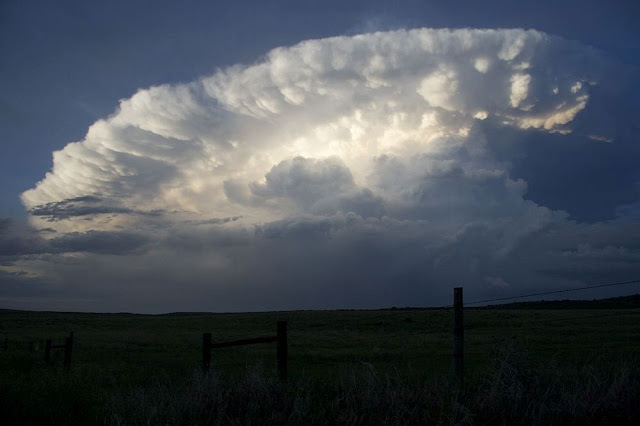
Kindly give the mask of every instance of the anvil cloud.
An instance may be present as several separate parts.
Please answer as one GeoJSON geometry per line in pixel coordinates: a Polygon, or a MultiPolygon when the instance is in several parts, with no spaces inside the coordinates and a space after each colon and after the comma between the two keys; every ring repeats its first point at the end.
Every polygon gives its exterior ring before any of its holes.
{"type": "Polygon", "coordinates": [[[626,235],[640,231],[634,220],[639,174],[628,162],[639,153],[636,137],[618,129],[632,128],[627,115],[616,128],[610,116],[595,116],[615,94],[616,66],[590,48],[533,30],[444,30],[416,29],[305,41],[295,46],[274,49],[255,65],[234,66],[187,84],[158,86],[142,90],[124,100],[114,114],[91,125],[85,138],[54,153],[52,172],[21,196],[35,230],[48,230],[31,237],[3,268],[5,274],[24,271],[17,279],[56,283],[62,294],[81,294],[87,309],[163,311],[191,309],[222,310],[429,305],[447,303],[452,283],[464,284],[480,295],[542,286],[569,285],[640,273],[638,259],[640,244],[626,235]],[[604,150],[626,171],[601,192],[564,205],[529,195],[529,186],[561,172],[552,162],[531,174],[529,167],[568,149],[576,164],[604,150]],[[596,221],[581,218],[585,201],[607,207],[596,221]],[[604,260],[617,252],[615,274],[604,260]]]}

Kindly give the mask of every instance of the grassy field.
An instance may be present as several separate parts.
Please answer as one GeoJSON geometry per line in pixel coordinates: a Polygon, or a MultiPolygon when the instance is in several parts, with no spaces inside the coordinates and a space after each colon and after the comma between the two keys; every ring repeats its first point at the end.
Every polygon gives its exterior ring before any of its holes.
{"type": "Polygon", "coordinates": [[[266,313],[139,315],[0,311],[0,417],[8,423],[27,424],[107,423],[111,424],[348,423],[423,423],[460,424],[567,423],[632,423],[640,420],[640,410],[637,406],[640,384],[640,309],[466,309],[465,314],[465,383],[459,383],[451,374],[453,313],[449,310],[315,311],[266,313]],[[212,373],[206,376],[200,373],[202,332],[213,332],[213,342],[275,334],[276,320],[288,321],[289,359],[289,381],[280,384],[275,373],[275,343],[212,350],[212,373]],[[62,369],[62,350],[52,351],[53,365],[43,363],[45,338],[61,344],[70,330],[74,332],[72,371],[62,369]]]}

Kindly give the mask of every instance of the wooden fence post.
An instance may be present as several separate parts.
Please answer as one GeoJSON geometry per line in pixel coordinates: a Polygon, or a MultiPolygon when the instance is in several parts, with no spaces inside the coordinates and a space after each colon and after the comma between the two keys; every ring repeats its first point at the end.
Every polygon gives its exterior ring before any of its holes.
{"type": "Polygon", "coordinates": [[[202,367],[205,374],[209,372],[210,368],[211,359],[211,355],[212,333],[203,333],[202,354],[202,367]]]}
{"type": "Polygon", "coordinates": [[[456,287],[454,290],[454,342],[453,365],[456,376],[461,379],[463,378],[464,362],[464,335],[463,312],[463,287],[456,287]]]}
{"type": "Polygon", "coordinates": [[[45,344],[45,348],[44,359],[47,364],[50,363],[50,356],[52,343],[51,339],[46,339],[45,344]]]}
{"type": "Polygon", "coordinates": [[[287,321],[277,321],[277,360],[278,372],[279,378],[283,381],[287,379],[287,321]]]}
{"type": "Polygon", "coordinates": [[[72,333],[71,331],[69,336],[65,338],[64,353],[64,368],[68,371],[70,370],[71,366],[71,359],[73,343],[73,331],[72,333]]]}

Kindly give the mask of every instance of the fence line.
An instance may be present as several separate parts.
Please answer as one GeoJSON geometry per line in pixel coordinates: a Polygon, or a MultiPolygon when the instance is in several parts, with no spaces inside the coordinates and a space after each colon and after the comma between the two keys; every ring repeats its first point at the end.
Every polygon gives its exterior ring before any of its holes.
{"type": "MultiPolygon", "coordinates": [[[[640,280],[629,281],[601,284],[578,287],[566,289],[554,290],[544,292],[523,294],[513,296],[489,299],[477,300],[469,302],[465,302],[465,305],[472,305],[500,301],[513,300],[523,298],[570,292],[591,289],[634,284],[640,284],[640,280]]],[[[447,305],[437,306],[411,307],[394,309],[386,308],[389,312],[379,314],[355,319],[351,319],[336,321],[331,322],[337,325],[358,323],[380,319],[384,319],[398,315],[406,315],[409,311],[442,310],[446,310],[451,309],[455,306],[452,303],[447,305]]],[[[301,311],[294,311],[295,315],[301,311]]],[[[364,312],[355,310],[354,312],[364,312]]]]}
{"type": "MultiPolygon", "coordinates": [[[[453,353],[435,354],[428,354],[427,357],[453,356],[454,362],[454,370],[458,376],[462,378],[464,354],[463,344],[464,340],[462,321],[462,291],[459,287],[455,305],[457,305],[456,314],[457,319],[454,323],[455,332],[453,353]]],[[[538,296],[590,289],[616,286],[640,283],[640,280],[629,281],[594,285],[529,294],[500,298],[480,300],[467,303],[468,305],[538,296]]],[[[376,315],[339,321],[332,323],[340,326],[360,324],[366,322],[405,315],[411,310],[407,309],[400,309],[376,315]]],[[[603,314],[564,318],[556,318],[548,320],[528,321],[521,321],[519,327],[522,335],[524,331],[523,326],[535,323],[540,323],[556,321],[568,321],[615,316],[640,314],[640,312],[626,312],[622,313],[603,314]]],[[[355,343],[372,340],[386,341],[393,339],[422,335],[433,333],[426,330],[409,333],[395,333],[382,336],[378,335],[352,338],[351,343],[355,343]]],[[[566,348],[558,347],[552,348],[526,349],[531,353],[552,351],[561,352],[589,349],[600,349],[620,347],[636,347],[633,345],[600,345],[596,346],[589,346],[566,348]]],[[[365,361],[361,360],[341,359],[343,360],[305,361],[305,365],[333,365],[349,363],[388,363],[394,361],[383,359],[365,361]]],[[[490,355],[494,352],[485,352],[474,351],[466,354],[471,355],[490,355]]],[[[427,308],[414,308],[421,311],[427,308]]],[[[403,360],[410,359],[402,356],[403,360]]],[[[423,358],[423,355],[414,358],[423,358]]],[[[449,306],[439,308],[449,308],[449,306]]]]}
{"type": "MultiPolygon", "coordinates": [[[[364,322],[388,318],[396,316],[405,315],[413,310],[422,312],[426,310],[446,310],[454,308],[452,303],[451,305],[416,307],[412,307],[393,309],[388,308],[384,309],[390,311],[370,316],[364,316],[360,318],[346,319],[332,321],[332,324],[337,326],[350,325],[355,325],[364,322]]],[[[640,280],[633,280],[629,281],[592,285],[565,289],[554,290],[543,292],[523,294],[519,295],[489,299],[477,300],[469,302],[465,302],[465,305],[473,305],[500,301],[513,300],[523,298],[563,293],[584,290],[617,286],[635,284],[640,284],[640,280]]],[[[289,317],[289,321],[299,315],[301,311],[291,311],[292,315],[289,317]]],[[[355,310],[353,312],[367,312],[368,310],[361,311],[355,310]]],[[[226,338],[232,338],[241,337],[239,335],[226,338]]],[[[352,312],[352,311],[345,310],[344,312],[352,312]]],[[[377,310],[370,310],[374,312],[377,310]]]]}
{"type": "MultiPolygon", "coordinates": [[[[341,360],[332,359],[304,361],[304,365],[334,365],[352,363],[369,364],[401,362],[416,359],[447,357],[453,358],[455,372],[462,378],[463,355],[492,355],[495,351],[464,351],[464,331],[462,319],[462,287],[454,289],[455,297],[455,318],[449,326],[453,327],[454,337],[453,351],[444,353],[425,353],[415,356],[404,356],[391,352],[378,354],[379,359],[351,359],[346,358],[341,360]]],[[[277,362],[279,376],[284,379],[287,375],[287,355],[286,324],[283,335],[281,328],[282,321],[278,321],[278,336],[255,337],[232,341],[226,336],[227,342],[212,342],[210,333],[203,334],[203,369],[208,370],[211,353],[211,348],[216,348],[234,364],[215,363],[220,366],[227,365],[243,366],[224,347],[257,343],[277,342],[277,362]]],[[[394,309],[378,314],[360,316],[361,312],[353,311],[360,317],[343,319],[339,321],[330,321],[328,325],[354,325],[389,318],[406,316],[414,311],[422,314],[431,309],[438,310],[447,309],[447,306],[437,308],[422,308],[394,309]]],[[[554,322],[588,321],[597,318],[640,315],[640,310],[630,312],[614,312],[599,314],[537,320],[522,320],[516,327],[519,332],[512,336],[529,337],[532,333],[523,327],[534,324],[554,322]]],[[[619,286],[640,283],[640,279],[630,281],[602,284],[490,299],[472,301],[465,305],[471,305],[577,291],[590,289],[619,286]]],[[[350,344],[366,341],[375,340],[383,343],[397,339],[415,336],[427,336],[434,333],[442,333],[442,328],[431,329],[425,324],[420,324],[425,328],[419,331],[387,333],[383,335],[359,336],[351,338],[350,344]]],[[[529,353],[553,352],[558,353],[592,349],[605,350],[615,348],[639,348],[640,344],[628,344],[618,344],[564,347],[558,345],[553,347],[523,348],[529,353]]],[[[65,347],[65,368],[69,369],[71,361],[71,346],[73,339],[72,333],[62,345],[52,345],[50,339],[46,340],[45,359],[49,360],[50,350],[65,347]]],[[[293,311],[287,318],[297,318],[301,311],[293,311]]],[[[301,365],[303,361],[295,360],[292,365],[301,365]]],[[[318,324],[326,329],[326,321],[318,324]]],[[[378,327],[373,327],[373,333],[378,331],[378,327]]],[[[510,327],[507,323],[501,327],[510,327]]],[[[6,348],[7,342],[6,336],[4,342],[6,348]]],[[[627,334],[627,340],[631,339],[627,334]]]]}
{"type": "MultiPolygon", "coordinates": [[[[454,292],[454,344],[453,353],[443,354],[428,354],[427,357],[448,356],[453,356],[454,366],[454,371],[461,380],[463,376],[464,352],[464,337],[462,288],[456,288],[454,292]]],[[[467,305],[509,300],[520,298],[562,293],[597,288],[609,287],[640,283],[640,280],[629,281],[594,285],[529,294],[500,298],[480,300],[467,303],[467,305]]],[[[627,348],[640,347],[640,345],[617,344],[615,345],[606,345],[528,349],[527,352],[535,353],[540,352],[563,352],[590,349],[605,349],[621,347],[627,348]]],[[[636,314],[640,312],[624,312],[622,313],[614,313],[533,321],[521,321],[519,327],[522,335],[524,332],[523,325],[528,324],[555,321],[567,321],[636,314]]],[[[385,336],[372,336],[357,338],[351,342],[359,342],[374,339],[379,340],[429,334],[423,331],[412,333],[396,333],[385,336]]],[[[400,310],[373,316],[369,316],[358,319],[358,323],[371,320],[391,317],[400,314],[406,315],[408,310],[400,310]]],[[[305,362],[310,365],[331,365],[349,363],[363,363],[363,360],[348,360],[328,361],[305,362]]],[[[471,355],[490,355],[494,352],[482,352],[474,351],[466,354],[471,355]]],[[[380,360],[370,360],[369,363],[392,362],[381,358],[380,360]]]]}
{"type": "Polygon", "coordinates": [[[491,299],[479,300],[466,303],[466,305],[470,305],[486,303],[500,301],[513,300],[521,298],[563,293],[568,292],[599,288],[618,286],[623,285],[636,284],[640,283],[640,280],[634,280],[630,281],[612,283],[594,285],[558,290],[550,291],[505,297],[491,299]]]}

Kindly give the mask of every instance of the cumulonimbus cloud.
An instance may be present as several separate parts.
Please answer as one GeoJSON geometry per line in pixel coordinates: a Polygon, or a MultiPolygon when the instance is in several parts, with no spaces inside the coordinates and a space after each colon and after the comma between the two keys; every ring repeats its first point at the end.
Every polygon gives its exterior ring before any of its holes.
{"type": "MultiPolygon", "coordinates": [[[[187,84],[159,86],[141,90],[122,102],[114,115],[93,124],[82,141],[71,143],[53,155],[53,171],[21,196],[34,226],[56,230],[56,243],[79,248],[93,245],[97,236],[115,234],[113,241],[128,248],[151,250],[149,265],[158,265],[157,259],[169,245],[190,251],[216,247],[217,271],[205,270],[231,283],[245,275],[230,272],[237,259],[265,276],[283,274],[283,270],[268,265],[255,253],[263,248],[266,258],[297,243],[281,240],[306,236],[326,248],[292,255],[301,263],[339,256],[344,281],[360,275],[373,281],[365,264],[385,254],[392,264],[386,273],[404,277],[432,277],[477,276],[477,282],[495,289],[511,288],[514,279],[502,275],[517,270],[506,259],[520,259],[519,248],[544,230],[570,227],[567,213],[527,199],[528,182],[512,174],[511,161],[495,154],[495,134],[570,137],[577,117],[590,106],[592,91],[605,80],[603,56],[590,48],[533,30],[446,30],[416,29],[305,41],[295,46],[274,49],[255,65],[230,67],[187,84]],[[124,239],[120,233],[133,227],[150,238],[124,239]],[[351,254],[360,241],[371,242],[357,259],[351,254]],[[233,229],[228,232],[190,230],[195,226],[233,229]],[[182,243],[191,238],[201,243],[182,243]]],[[[584,138],[592,143],[617,143],[608,135],[585,133],[584,138]]],[[[99,253],[117,252],[101,246],[99,253]]],[[[191,271],[199,269],[190,259],[191,271]]]]}
{"type": "MultiPolygon", "coordinates": [[[[38,216],[49,204],[100,196],[115,213],[145,210],[179,210],[219,216],[240,209],[228,188],[251,193],[277,165],[299,156],[315,162],[337,157],[362,188],[383,179],[375,159],[383,155],[405,161],[422,154],[425,162],[416,171],[461,167],[464,175],[502,173],[497,165],[488,163],[481,152],[461,162],[458,147],[482,150],[481,142],[470,143],[475,121],[491,119],[509,126],[570,133],[569,124],[589,99],[588,87],[596,77],[575,66],[573,56],[566,54],[566,42],[535,31],[507,30],[428,30],[424,29],[307,41],[293,47],[272,50],[263,62],[247,67],[233,67],[189,84],[155,87],[137,92],[131,99],[123,100],[115,114],[92,125],[83,141],[71,144],[54,154],[54,170],[33,189],[23,193],[24,204],[38,216]]],[[[254,207],[250,216],[259,221],[266,217],[254,207]]],[[[384,188],[378,187],[379,196],[384,197],[384,188]]],[[[326,180],[327,190],[335,183],[326,180]]],[[[588,50],[573,55],[586,56],[588,50]]]]}

